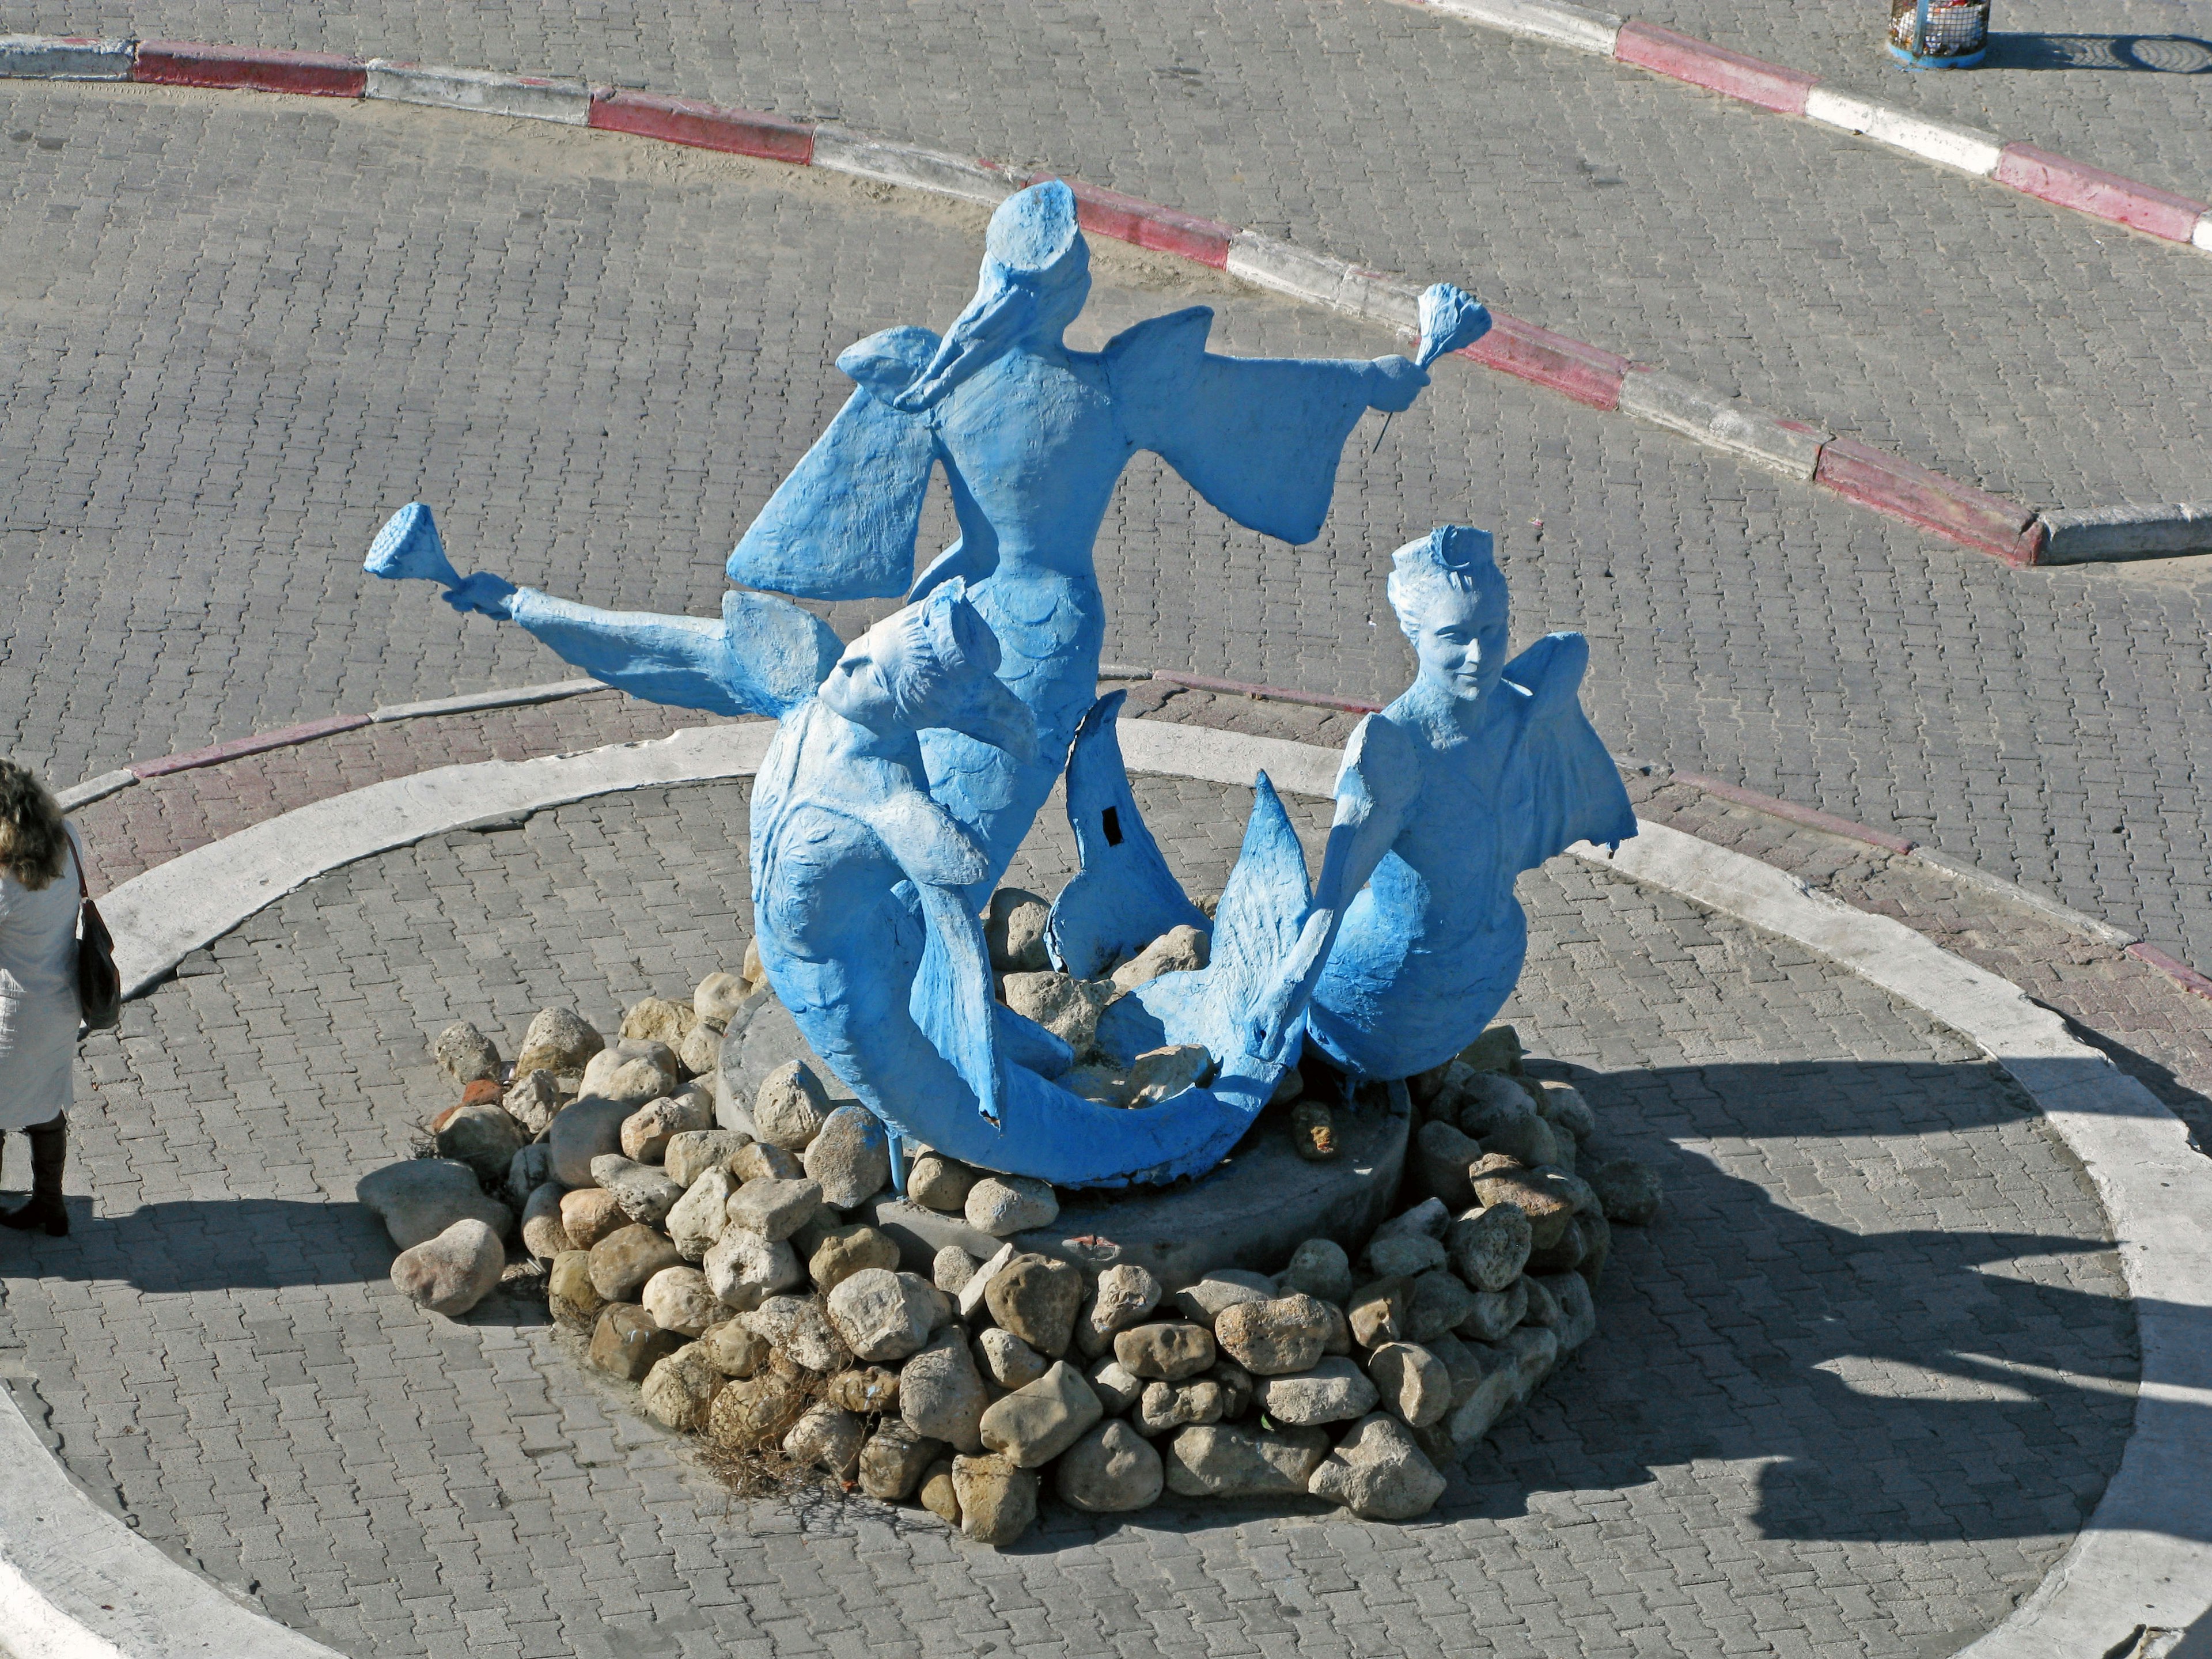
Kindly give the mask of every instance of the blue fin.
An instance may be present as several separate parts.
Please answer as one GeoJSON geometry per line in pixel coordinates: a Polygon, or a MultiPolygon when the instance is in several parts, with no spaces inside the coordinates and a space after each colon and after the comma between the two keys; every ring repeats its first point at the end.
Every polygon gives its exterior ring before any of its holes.
{"type": "Polygon", "coordinates": [[[1210,926],[1169,870],[1142,818],[1128,784],[1115,723],[1127,692],[1117,690],[1097,701],[1079,724],[1070,751],[1066,780],[1068,817],[1077,841],[1082,869],[1054,900],[1046,933],[1054,963],[1076,977],[1094,977],[1116,958],[1132,956],[1176,926],[1188,925],[1205,932],[1210,926]]]}

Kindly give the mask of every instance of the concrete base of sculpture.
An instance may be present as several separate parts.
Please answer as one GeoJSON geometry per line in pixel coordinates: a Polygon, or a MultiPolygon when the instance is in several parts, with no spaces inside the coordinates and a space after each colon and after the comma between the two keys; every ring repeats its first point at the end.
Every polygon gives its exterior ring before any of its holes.
{"type": "Polygon", "coordinates": [[[1402,1084],[1373,1091],[1364,1110],[1336,1115],[1343,1153],[1327,1164],[1305,1161],[1292,1150],[1286,1110],[1268,1113],[1224,1163],[1203,1178],[1164,1189],[1066,1194],[1054,1224],[1006,1240],[981,1232],[958,1216],[939,1213],[901,1198],[866,1206],[858,1215],[896,1240],[905,1268],[927,1276],[936,1251],[950,1243],[986,1260],[1005,1243],[1074,1261],[1092,1272],[1122,1262],[1143,1266],[1172,1290],[1224,1267],[1276,1273],[1300,1243],[1316,1237],[1334,1239],[1353,1255],[1389,1212],[1400,1188],[1413,1118],[1402,1084]]]}

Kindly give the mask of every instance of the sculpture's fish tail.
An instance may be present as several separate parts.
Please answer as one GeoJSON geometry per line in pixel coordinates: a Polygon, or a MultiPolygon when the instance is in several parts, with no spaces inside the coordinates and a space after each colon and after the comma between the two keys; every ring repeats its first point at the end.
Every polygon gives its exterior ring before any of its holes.
{"type": "Polygon", "coordinates": [[[1218,1041],[1240,1031],[1271,988],[1297,943],[1311,900],[1304,851],[1268,776],[1264,771],[1256,775],[1254,802],[1243,842],[1216,911],[1207,975],[1206,1027],[1218,1041]]]}

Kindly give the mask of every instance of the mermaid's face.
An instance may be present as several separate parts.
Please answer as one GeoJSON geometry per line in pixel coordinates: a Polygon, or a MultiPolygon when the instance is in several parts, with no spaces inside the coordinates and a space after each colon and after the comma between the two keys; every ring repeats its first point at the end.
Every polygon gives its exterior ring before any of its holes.
{"type": "Polygon", "coordinates": [[[1419,659],[1421,675],[1462,702],[1476,702],[1494,686],[1503,672],[1508,637],[1507,596],[1502,584],[1480,584],[1474,592],[1463,591],[1442,580],[1420,583],[1401,623],[1419,659]]]}
{"type": "Polygon", "coordinates": [[[874,625],[848,647],[817,692],[822,702],[835,712],[857,724],[881,732],[898,723],[898,714],[890,688],[912,645],[895,617],[874,625]]]}

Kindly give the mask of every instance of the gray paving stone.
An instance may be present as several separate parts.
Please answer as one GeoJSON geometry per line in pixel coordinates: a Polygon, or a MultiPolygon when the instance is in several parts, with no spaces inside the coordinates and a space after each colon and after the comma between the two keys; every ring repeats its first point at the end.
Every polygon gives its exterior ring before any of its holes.
{"type": "MultiPolygon", "coordinates": [[[[60,778],[343,708],[546,678],[551,661],[525,638],[359,577],[357,550],[396,501],[435,500],[459,556],[599,602],[708,611],[726,547],[843,395],[834,352],[887,320],[950,319],[973,283],[975,216],[874,200],[848,182],[587,133],[388,107],[10,82],[9,120],[61,147],[10,146],[0,222],[40,255],[10,269],[0,571],[35,603],[0,608],[0,744],[60,778]]],[[[2107,238],[1978,185],[1854,161],[1851,142],[1402,9],[1365,3],[1284,21],[1273,5],[1139,33],[1127,18],[1074,31],[1013,11],[978,53],[928,53],[922,11],[879,13],[861,51],[851,13],[806,3],[703,24],[639,20],[631,32],[522,14],[441,18],[180,9],[135,27],[315,46],[382,33],[417,57],[574,68],[853,120],[963,150],[1048,156],[1111,184],[1415,270],[1462,273],[1508,307],[1784,409],[1809,410],[1962,475],[2035,501],[2199,495],[2212,264],[2133,238],[2107,238]],[[1449,148],[1388,124],[1467,105],[1449,148]]],[[[1354,442],[1328,532],[1295,553],[1231,530],[1148,459],[1133,467],[1099,543],[1113,657],[1375,696],[1396,689],[1405,661],[1378,595],[1388,548],[1435,521],[1497,526],[1527,625],[1584,629],[1600,727],[1617,747],[1883,824],[2061,896],[2180,955],[2212,959],[2212,891],[2197,850],[2212,759],[2203,570],[2013,572],[1635,424],[1455,366],[1376,454],[1354,442]]],[[[1220,306],[1219,340],[1237,350],[1374,352],[1387,337],[1103,248],[1092,345],[1111,327],[1187,300],[1220,306]]]]}
{"type": "MultiPolygon", "coordinates": [[[[1917,1656],[1996,1620],[2057,1556],[2115,1465],[2130,1419],[2134,1335],[2109,1238],[2081,1172],[1959,1039],[1793,951],[1577,865],[1529,877],[1531,965],[1510,1014],[1593,1101],[1607,1147],[1661,1161],[1671,1196],[1662,1225],[1618,1231],[1596,1339],[1477,1453],[1428,1525],[1395,1529],[1330,1516],[1171,1505],[1107,1524],[1050,1506],[1034,1544],[1006,1557],[970,1551],[935,1527],[858,1506],[735,1505],[681,1450],[580,1370],[574,1348],[523,1295],[503,1291],[461,1324],[428,1321],[388,1287],[388,1248],[347,1197],[360,1173],[404,1152],[416,1115],[443,1097],[426,1039],[454,1018],[514,1036],[538,1003],[574,996],[595,1021],[670,981],[647,969],[664,947],[647,921],[578,878],[611,845],[631,882],[670,891],[703,941],[673,953],[683,983],[734,958],[749,925],[741,857],[745,790],[735,785],[642,793],[539,814],[514,831],[448,837],[331,873],[255,918],[213,953],[220,970],[166,984],[90,1049],[111,1078],[77,1109],[77,1231],[0,1254],[0,1358],[76,1475],[160,1544],[349,1654],[1058,1651],[1449,1653],[1592,1653],[1717,1654],[1753,1645],[1917,1656]],[[500,985],[465,973],[416,981],[350,1026],[327,1011],[400,945],[463,951],[520,895],[599,947],[582,980],[520,930],[501,941],[526,996],[501,1012],[500,985]],[[333,1061],[312,1068],[209,1042],[251,1007],[333,1061]],[[150,1099],[143,1079],[189,1070],[218,1088],[150,1099]],[[296,943],[332,940],[343,960],[304,973],[296,943]],[[419,908],[375,902],[407,886],[439,896],[419,908]],[[1686,998],[1734,1019],[1678,1018],[1686,998]]],[[[1139,796],[1164,831],[1244,817],[1246,792],[1146,779],[1139,796]]],[[[1051,889],[1068,871],[1060,827],[1038,835],[1010,878],[1051,889]]],[[[1219,852],[1184,872],[1195,887],[1225,873],[1219,852]]],[[[1301,832],[1316,841],[1320,805],[1299,802],[1301,832]]]]}

